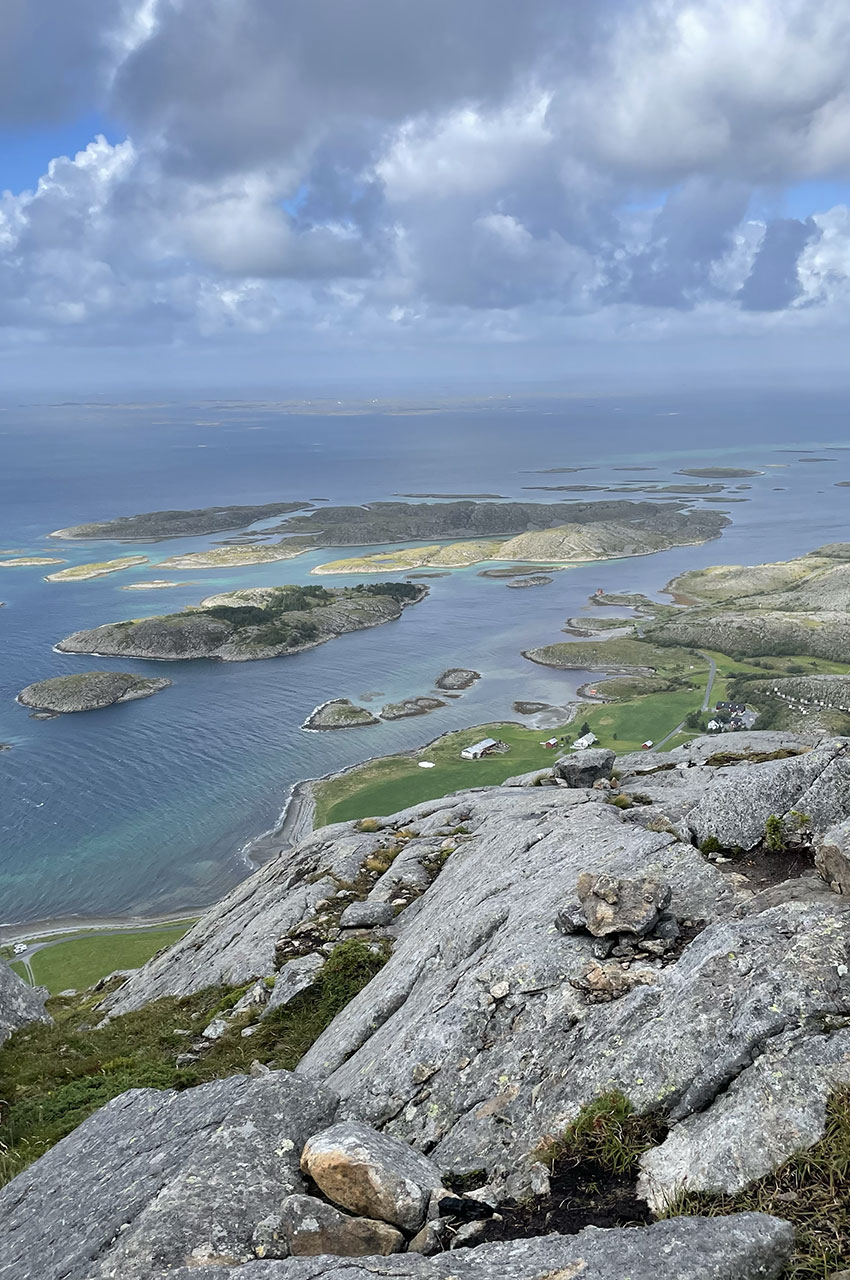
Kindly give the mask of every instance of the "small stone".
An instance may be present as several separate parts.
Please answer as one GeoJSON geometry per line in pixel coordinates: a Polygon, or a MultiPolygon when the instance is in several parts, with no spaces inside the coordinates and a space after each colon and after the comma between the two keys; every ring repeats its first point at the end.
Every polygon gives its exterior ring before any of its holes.
{"type": "Polygon", "coordinates": [[[411,1078],[413,1083],[419,1085],[423,1084],[440,1070],[438,1065],[426,1063],[418,1063],[414,1067],[411,1073],[411,1078]]]}
{"type": "Polygon", "coordinates": [[[510,988],[509,983],[504,980],[493,985],[490,989],[490,994],[494,1000],[504,999],[509,994],[510,988]]]}
{"type": "Polygon", "coordinates": [[[228,1030],[228,1022],[222,1017],[215,1017],[204,1029],[201,1034],[208,1041],[215,1041],[221,1038],[228,1030]]]}
{"type": "Polygon", "coordinates": [[[247,1038],[255,1034],[257,1030],[257,1026],[250,1026],[242,1029],[240,1033],[242,1038],[247,1038]]]}
{"type": "Polygon", "coordinates": [[[293,1257],[312,1257],[329,1254],[344,1257],[387,1256],[400,1251],[405,1243],[401,1232],[386,1223],[360,1217],[351,1217],[323,1201],[304,1195],[290,1195],[282,1202],[280,1220],[280,1230],[293,1257]]]}
{"type": "Polygon", "coordinates": [[[548,1197],[551,1193],[551,1184],[549,1170],[546,1165],[538,1161],[530,1166],[530,1187],[533,1195],[537,1197],[548,1197]]]}
{"type": "Polygon", "coordinates": [[[282,1232],[279,1216],[272,1215],[260,1221],[255,1228],[251,1240],[253,1252],[257,1258],[262,1258],[278,1260],[287,1258],[290,1254],[289,1246],[282,1232]]]}
{"type": "Polygon", "coordinates": [[[447,1221],[439,1218],[429,1222],[413,1237],[408,1246],[408,1252],[417,1253],[423,1256],[432,1256],[442,1251],[449,1232],[449,1225],[447,1221]]]}
{"type": "Polygon", "coordinates": [[[178,1069],[187,1067],[198,1061],[199,1055],[195,1053],[182,1053],[176,1056],[175,1065],[178,1069]]]}
{"type": "Polygon", "coordinates": [[[481,1240],[486,1230],[488,1224],[487,1220],[476,1220],[462,1224],[451,1240],[450,1249],[453,1250],[472,1246],[481,1240]]]}
{"type": "Polygon", "coordinates": [[[248,1074],[253,1078],[257,1079],[271,1074],[271,1069],[267,1066],[255,1059],[251,1064],[248,1074]]]}
{"type": "Polygon", "coordinates": [[[586,930],[586,920],[581,905],[576,902],[567,904],[558,913],[556,917],[556,929],[566,937],[586,930]]]}

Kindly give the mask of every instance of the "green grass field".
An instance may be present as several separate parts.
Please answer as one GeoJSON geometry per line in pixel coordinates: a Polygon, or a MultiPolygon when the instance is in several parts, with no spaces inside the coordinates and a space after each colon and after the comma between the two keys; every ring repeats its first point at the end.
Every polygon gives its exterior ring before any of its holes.
{"type": "MultiPolygon", "coordinates": [[[[146,929],[80,936],[68,935],[32,955],[30,963],[36,984],[46,986],[52,995],[67,989],[83,990],[117,969],[135,968],[143,964],[162,948],[171,945],[184,935],[193,921],[185,920],[162,926],[152,926],[146,929]]],[[[29,978],[21,961],[14,961],[12,966],[24,979],[29,978]]]]}
{"type": "MultiPolygon", "coordinates": [[[[708,675],[706,660],[681,650],[666,651],[645,646],[668,676],[686,677],[691,686],[604,704],[586,704],[572,723],[559,730],[534,730],[515,724],[488,724],[449,734],[414,754],[376,759],[338,778],[317,784],[315,826],[372,816],[380,816],[469,787],[497,785],[510,776],[548,767],[558,753],[546,749],[540,744],[550,736],[567,734],[571,742],[578,734],[578,727],[586,720],[601,744],[621,754],[639,749],[644,741],[658,742],[702,704],[708,675]],[[460,760],[461,749],[487,735],[510,743],[511,752],[474,761],[460,760]],[[418,760],[434,761],[434,769],[418,768],[418,760]]],[[[718,665],[710,705],[726,698],[726,682],[733,673],[785,675],[789,665],[802,665],[808,673],[846,674],[850,668],[843,664],[796,657],[765,659],[770,671],[719,653],[710,653],[718,665]]],[[[592,646],[605,652],[606,643],[617,648],[614,660],[637,662],[642,654],[639,641],[611,641],[592,646]]],[[[665,751],[681,745],[696,734],[682,730],[665,745],[665,751]]],[[[644,665],[656,665],[647,656],[644,665]]]]}

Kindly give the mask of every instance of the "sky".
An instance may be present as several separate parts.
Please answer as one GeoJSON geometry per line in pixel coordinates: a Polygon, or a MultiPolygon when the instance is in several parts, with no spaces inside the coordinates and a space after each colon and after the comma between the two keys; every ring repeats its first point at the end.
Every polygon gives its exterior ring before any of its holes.
{"type": "Polygon", "coordinates": [[[0,385],[15,389],[320,384],[336,380],[459,379],[493,381],[700,377],[839,380],[846,376],[850,353],[850,6],[843,0],[253,0],[4,0],[0,10],[0,385]]]}

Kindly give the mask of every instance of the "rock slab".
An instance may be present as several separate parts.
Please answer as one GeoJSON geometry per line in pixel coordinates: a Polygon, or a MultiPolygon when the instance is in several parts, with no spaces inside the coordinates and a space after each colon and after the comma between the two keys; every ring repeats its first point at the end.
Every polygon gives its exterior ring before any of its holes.
{"type": "Polygon", "coordinates": [[[12,969],[0,960],[0,1045],[15,1031],[31,1022],[51,1022],[50,1016],[45,1012],[44,1006],[48,995],[46,988],[39,987],[34,988],[22,981],[12,969]]]}
{"type": "MultiPolygon", "coordinates": [[[[353,1262],[327,1257],[310,1261],[303,1259],[253,1263],[225,1272],[229,1280],[778,1280],[791,1252],[794,1232],[788,1223],[762,1214],[750,1213],[720,1218],[681,1218],[664,1221],[647,1228],[610,1229],[588,1228],[573,1237],[554,1235],[482,1246],[427,1258],[410,1254],[388,1258],[368,1258],[353,1262]]],[[[150,1280],[222,1280],[221,1268],[202,1267],[155,1274],[150,1280]]]]}
{"type": "Polygon", "coordinates": [[[297,1164],[306,1137],[329,1122],[337,1106],[334,1094],[288,1072],[271,1072],[255,1079],[239,1075],[184,1091],[132,1090],[112,1100],[0,1191],[0,1277],[4,1280],[93,1280],[120,1275],[121,1280],[143,1280],[174,1267],[240,1263],[253,1257],[252,1236],[259,1222],[278,1209],[284,1195],[305,1190],[297,1164]]]}
{"type": "Polygon", "coordinates": [[[281,1232],[293,1257],[332,1255],[343,1257],[386,1256],[400,1251],[405,1243],[403,1234],[386,1223],[347,1215],[315,1197],[303,1195],[291,1195],[284,1200],[281,1212],[281,1232]]]}

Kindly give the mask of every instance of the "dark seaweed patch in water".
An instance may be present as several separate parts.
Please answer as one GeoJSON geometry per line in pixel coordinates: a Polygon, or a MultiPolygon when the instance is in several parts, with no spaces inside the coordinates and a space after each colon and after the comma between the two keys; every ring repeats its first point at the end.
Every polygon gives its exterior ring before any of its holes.
{"type": "Polygon", "coordinates": [[[498,1207],[501,1220],[489,1220],[484,1237],[486,1241],[499,1241],[540,1236],[550,1233],[573,1234],[587,1226],[616,1227],[647,1224],[653,1220],[647,1204],[636,1196],[634,1173],[615,1173],[597,1161],[588,1159],[556,1168],[551,1180],[551,1194],[528,1203],[509,1202],[498,1207]]]}

